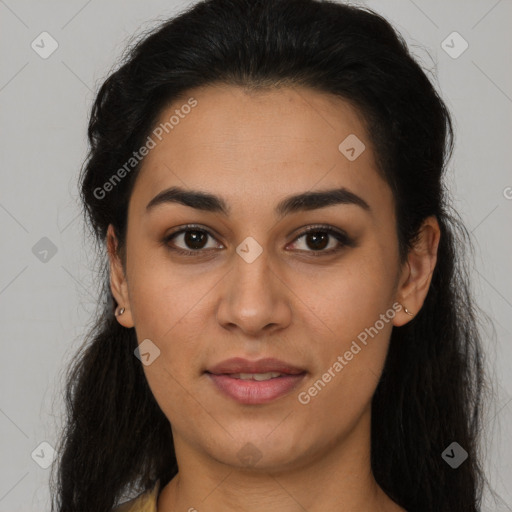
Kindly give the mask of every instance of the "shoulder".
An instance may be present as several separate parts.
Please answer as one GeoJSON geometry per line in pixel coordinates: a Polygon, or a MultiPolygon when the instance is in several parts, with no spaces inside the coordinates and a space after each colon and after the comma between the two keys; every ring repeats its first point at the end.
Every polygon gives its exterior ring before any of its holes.
{"type": "Polygon", "coordinates": [[[140,509],[138,502],[140,497],[141,496],[134,498],[112,509],[112,512],[133,512],[138,509],[140,509]]]}
{"type": "Polygon", "coordinates": [[[152,489],[143,493],[136,497],[114,508],[111,512],[157,512],[157,502],[160,483],[159,480],[152,489]]]}

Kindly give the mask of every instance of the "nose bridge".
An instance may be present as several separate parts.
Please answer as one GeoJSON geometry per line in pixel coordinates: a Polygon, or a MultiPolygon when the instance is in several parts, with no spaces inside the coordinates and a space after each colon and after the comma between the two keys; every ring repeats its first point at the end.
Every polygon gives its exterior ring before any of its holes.
{"type": "Polygon", "coordinates": [[[237,246],[232,270],[228,275],[228,280],[221,299],[218,315],[219,322],[225,324],[235,324],[243,330],[254,333],[270,324],[281,325],[287,321],[289,317],[288,307],[286,303],[286,294],[281,288],[280,281],[275,275],[275,270],[270,270],[269,251],[257,241],[254,237],[248,236],[237,246]]]}
{"type": "Polygon", "coordinates": [[[272,279],[272,274],[269,268],[269,253],[268,249],[264,248],[252,237],[247,237],[237,246],[236,251],[238,257],[235,261],[235,265],[232,285],[231,296],[237,298],[237,302],[241,308],[245,310],[244,314],[257,314],[256,308],[261,311],[273,301],[273,287],[270,282],[272,279]]]}
{"type": "Polygon", "coordinates": [[[248,237],[237,246],[236,251],[239,259],[235,259],[235,266],[234,271],[236,275],[236,284],[240,292],[248,295],[262,292],[263,291],[271,291],[269,286],[270,276],[271,272],[269,268],[269,251],[258,243],[254,237],[248,237]]]}

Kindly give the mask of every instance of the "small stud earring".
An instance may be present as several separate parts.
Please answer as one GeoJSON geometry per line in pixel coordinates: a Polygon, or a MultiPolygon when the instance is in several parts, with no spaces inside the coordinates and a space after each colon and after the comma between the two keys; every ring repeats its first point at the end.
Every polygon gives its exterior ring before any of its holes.
{"type": "Polygon", "coordinates": [[[125,312],[125,308],[123,307],[119,309],[116,312],[116,316],[120,316],[121,315],[125,312]]]}
{"type": "Polygon", "coordinates": [[[404,312],[410,316],[414,316],[413,313],[410,312],[406,307],[402,305],[403,309],[404,307],[404,312]]]}

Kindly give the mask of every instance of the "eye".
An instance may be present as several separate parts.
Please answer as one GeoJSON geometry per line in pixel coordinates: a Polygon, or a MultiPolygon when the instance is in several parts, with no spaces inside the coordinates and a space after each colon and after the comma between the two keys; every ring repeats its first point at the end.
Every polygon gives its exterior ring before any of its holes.
{"type": "MultiPolygon", "coordinates": [[[[337,252],[346,246],[354,246],[354,241],[343,231],[327,226],[318,225],[309,227],[299,235],[296,238],[293,244],[297,244],[297,240],[304,239],[306,249],[299,249],[299,251],[311,253],[312,256],[318,256],[331,254],[337,252]],[[331,239],[331,247],[329,247],[329,239],[331,239]]],[[[219,248],[214,243],[213,247],[208,247],[208,238],[214,239],[213,235],[199,226],[193,225],[189,225],[165,237],[163,241],[169,249],[179,254],[190,256],[200,256],[213,249],[219,248]],[[181,248],[176,241],[182,244],[181,248]]],[[[223,244],[219,244],[221,249],[223,244]]]]}
{"type": "Polygon", "coordinates": [[[316,226],[310,226],[295,239],[297,240],[304,239],[304,245],[307,249],[298,249],[306,252],[310,252],[312,256],[320,256],[337,252],[346,246],[353,246],[354,242],[347,234],[340,230],[327,226],[318,225],[316,226]],[[329,239],[331,239],[331,245],[329,248],[329,239]]]}
{"type": "Polygon", "coordinates": [[[213,236],[206,230],[194,225],[189,225],[165,237],[164,242],[168,245],[170,249],[180,254],[194,256],[198,256],[206,249],[212,249],[212,247],[208,248],[206,244],[208,237],[213,238],[213,236]],[[176,245],[174,241],[181,239],[185,245],[185,248],[179,247],[172,247],[176,245]],[[193,249],[187,251],[187,247],[193,249]],[[171,240],[174,243],[170,244],[171,240]]]}

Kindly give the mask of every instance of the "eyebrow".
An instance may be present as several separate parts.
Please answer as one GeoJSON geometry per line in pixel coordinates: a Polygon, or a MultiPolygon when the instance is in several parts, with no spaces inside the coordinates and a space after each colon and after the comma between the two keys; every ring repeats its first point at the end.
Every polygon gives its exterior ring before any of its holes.
{"type": "MultiPolygon", "coordinates": [[[[365,211],[370,212],[371,208],[366,201],[346,188],[342,187],[323,191],[306,192],[290,196],[279,202],[275,209],[276,214],[281,218],[288,214],[303,211],[318,209],[340,204],[360,206],[365,211]]],[[[175,186],[164,190],[155,196],[146,206],[146,213],[160,205],[171,203],[177,203],[196,209],[209,212],[220,213],[226,216],[230,215],[231,210],[223,198],[212,194],[197,190],[188,190],[175,186]]]]}

